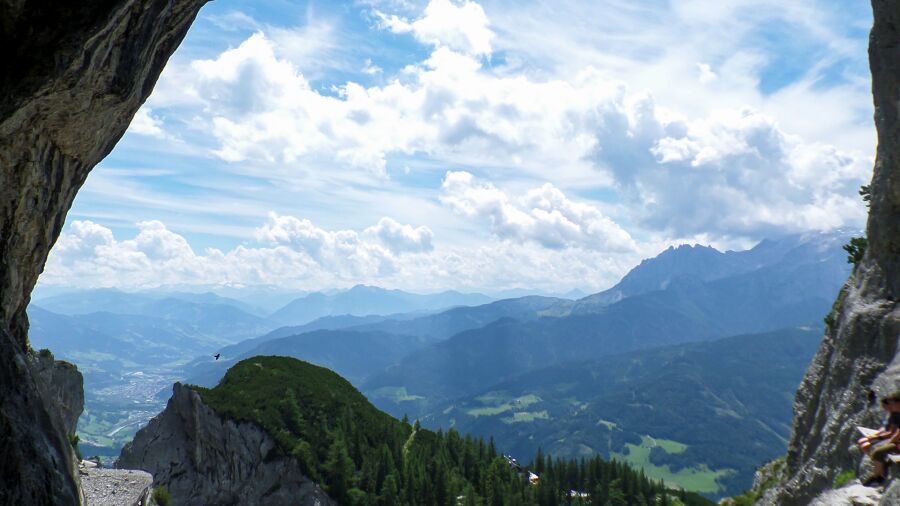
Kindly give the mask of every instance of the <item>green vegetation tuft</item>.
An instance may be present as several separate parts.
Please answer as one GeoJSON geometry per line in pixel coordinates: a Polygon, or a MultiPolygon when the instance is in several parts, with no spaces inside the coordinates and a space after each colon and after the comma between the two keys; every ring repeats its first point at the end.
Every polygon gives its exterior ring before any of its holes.
{"type": "Polygon", "coordinates": [[[764,493],[777,485],[781,482],[786,466],[786,459],[782,457],[769,462],[758,469],[758,473],[763,478],[757,483],[755,483],[756,487],[746,491],[742,494],[737,496],[722,499],[719,503],[720,506],[753,506],[762,497],[764,493]]]}
{"type": "MultiPolygon", "coordinates": [[[[863,257],[868,244],[866,236],[851,238],[848,244],[844,245],[843,248],[848,254],[847,261],[855,265],[859,264],[863,257]]],[[[859,193],[868,208],[871,206],[871,187],[867,185],[860,186],[859,193]]]]}
{"type": "Polygon", "coordinates": [[[166,506],[170,503],[171,499],[169,492],[165,486],[158,486],[153,488],[151,496],[151,499],[153,503],[159,506],[166,506]]]}
{"type": "Polygon", "coordinates": [[[846,288],[842,288],[832,306],[830,313],[825,317],[824,322],[829,328],[833,328],[836,322],[835,318],[839,315],[842,310],[844,302],[847,296],[847,292],[846,288]]]}
{"type": "MultiPolygon", "coordinates": [[[[332,371],[291,358],[257,356],[240,362],[230,369],[218,386],[212,389],[193,387],[210,407],[224,417],[256,423],[274,437],[280,454],[295,458],[309,477],[322,484],[332,498],[345,505],[403,505],[424,504],[446,506],[465,504],[512,506],[570,504],[569,490],[583,491],[591,497],[591,504],[662,504],[665,496],[684,497],[683,503],[690,506],[710,506],[711,502],[699,496],[667,490],[663,482],[651,480],[622,462],[604,462],[598,457],[588,460],[563,460],[546,457],[539,451],[529,468],[540,475],[540,485],[529,485],[526,472],[515,469],[498,452],[493,442],[460,435],[456,430],[433,432],[394,418],[376,409],[350,384],[332,371]]],[[[519,404],[525,404],[532,399],[522,399],[519,404]]]]}
{"type": "Polygon", "coordinates": [[[868,244],[866,237],[855,237],[850,239],[849,243],[843,246],[843,249],[848,253],[847,262],[856,265],[861,261],[865,253],[868,244]]]}
{"type": "Polygon", "coordinates": [[[862,185],[858,192],[862,199],[866,204],[867,208],[871,206],[871,185],[862,185]]]}
{"type": "Polygon", "coordinates": [[[78,435],[70,432],[67,436],[70,443],[78,460],[83,460],[80,452],[79,445],[80,439],[78,435]]]}
{"type": "Polygon", "coordinates": [[[856,479],[856,471],[852,470],[846,470],[841,473],[835,477],[833,484],[833,488],[837,489],[841,488],[856,479]]]}
{"type": "Polygon", "coordinates": [[[753,491],[747,491],[743,493],[743,494],[729,498],[720,503],[726,506],[753,506],[760,497],[760,494],[753,491]]]}

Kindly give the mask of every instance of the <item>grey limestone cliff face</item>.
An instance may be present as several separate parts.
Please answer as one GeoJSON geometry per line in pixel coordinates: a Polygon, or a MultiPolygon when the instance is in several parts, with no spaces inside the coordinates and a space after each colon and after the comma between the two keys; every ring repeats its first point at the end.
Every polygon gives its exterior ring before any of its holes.
{"type": "Polygon", "coordinates": [[[80,2],[49,2],[45,0],[0,0],[0,43],[4,56],[0,60],[0,449],[0,504],[79,504],[77,477],[71,470],[72,448],[54,420],[59,416],[41,400],[38,383],[27,363],[27,307],[33,288],[75,195],[91,169],[107,155],[126,129],[139,106],[146,99],[170,55],[174,52],[205,0],[88,0],[80,2]]]}
{"type": "MultiPolygon", "coordinates": [[[[50,353],[28,353],[27,358],[30,371],[34,379],[41,402],[48,416],[55,433],[68,436],[76,433],[78,419],[83,412],[84,406],[83,376],[74,365],[64,361],[56,361],[50,353]]],[[[67,463],[67,471],[74,476],[77,472],[79,462],[74,454],[71,454],[67,463]]]]}
{"type": "Polygon", "coordinates": [[[293,458],[277,456],[275,440],[255,424],[223,419],[204,403],[197,392],[176,382],[166,409],[136,434],[134,440],[123,448],[118,467],[148,471],[154,476],[154,485],[165,485],[171,493],[173,506],[204,504],[231,505],[267,505],[330,506],[335,504],[319,486],[304,476],[297,462],[293,458]]]}
{"type": "MultiPolygon", "coordinates": [[[[872,74],[878,144],[871,190],[872,200],[867,228],[868,248],[863,258],[840,293],[832,314],[833,322],[827,330],[823,343],[799,388],[794,407],[793,433],[789,444],[786,469],[787,481],[763,497],[762,504],[806,505],[821,491],[830,487],[836,475],[844,470],[855,469],[859,463],[859,454],[853,450],[856,425],[876,425],[881,414],[867,395],[871,388],[878,395],[900,388],[900,357],[897,353],[900,336],[900,305],[896,302],[900,296],[900,0],[872,0],[875,21],[870,36],[869,57],[872,74]]],[[[894,504],[887,494],[883,504],[894,504]]]]}
{"type": "Polygon", "coordinates": [[[83,376],[73,364],[63,361],[56,361],[51,354],[44,353],[29,354],[32,374],[35,379],[38,390],[48,412],[56,417],[55,423],[67,434],[75,434],[77,427],[77,422],[84,408],[83,376]]]}

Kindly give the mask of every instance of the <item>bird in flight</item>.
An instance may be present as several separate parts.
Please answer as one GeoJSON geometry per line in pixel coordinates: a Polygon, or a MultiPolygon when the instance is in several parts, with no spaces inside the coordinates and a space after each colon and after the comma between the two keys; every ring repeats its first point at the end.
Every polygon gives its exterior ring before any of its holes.
{"type": "Polygon", "coordinates": [[[220,353],[218,353],[214,355],[215,360],[218,360],[220,357],[220,353]]]}

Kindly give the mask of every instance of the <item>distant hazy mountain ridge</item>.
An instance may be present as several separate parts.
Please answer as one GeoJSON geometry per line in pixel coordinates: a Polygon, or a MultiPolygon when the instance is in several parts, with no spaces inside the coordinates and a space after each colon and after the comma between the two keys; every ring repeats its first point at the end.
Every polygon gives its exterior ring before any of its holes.
{"type": "MultiPolygon", "coordinates": [[[[747,252],[724,254],[705,248],[685,248],[669,250],[635,268],[622,282],[640,292],[609,304],[596,295],[543,310],[538,313],[560,315],[526,320],[508,318],[465,331],[410,355],[396,366],[368,380],[361,388],[383,409],[396,415],[420,416],[457,397],[472,395],[486,387],[539,367],[692,341],[704,341],[738,334],[763,332],[804,325],[820,326],[850,269],[841,246],[848,238],[840,233],[790,236],[777,241],[766,241],[747,252]],[[677,257],[676,272],[691,273],[711,257],[720,259],[709,282],[686,275],[674,276],[659,268],[677,257]],[[663,284],[665,289],[642,291],[663,284]]],[[[610,293],[626,291],[618,285],[610,293]]]]}
{"type": "MultiPolygon", "coordinates": [[[[142,316],[154,320],[176,321],[175,325],[222,344],[256,335],[271,329],[275,326],[261,317],[247,311],[252,309],[245,304],[235,300],[208,294],[186,294],[157,296],[141,293],[130,293],[112,289],[99,289],[73,292],[40,299],[32,303],[30,307],[39,307],[57,314],[72,316],[91,325],[102,325],[109,314],[127,316],[133,321],[140,322],[142,316]]],[[[45,336],[37,335],[38,341],[45,336]]]]}
{"type": "Polygon", "coordinates": [[[536,296],[503,300],[472,307],[458,307],[433,314],[408,313],[395,315],[362,317],[346,315],[321,318],[302,326],[283,327],[263,336],[223,348],[221,361],[207,357],[200,357],[186,367],[187,381],[206,386],[215,385],[229,367],[238,361],[249,356],[273,353],[290,356],[330,367],[353,382],[360,382],[372,374],[377,373],[426,345],[437,343],[462,331],[482,327],[503,318],[516,318],[522,321],[534,320],[544,310],[572,302],[564,299],[536,296]],[[372,336],[374,340],[348,353],[337,353],[348,345],[343,339],[349,337],[351,342],[359,335],[372,336]],[[316,332],[329,329],[332,333],[316,332]]]}
{"type": "Polygon", "coordinates": [[[30,343],[35,349],[48,348],[61,358],[78,365],[84,376],[85,411],[78,422],[82,449],[89,455],[111,456],[117,454],[122,444],[163,407],[163,402],[155,396],[180,376],[180,368],[193,357],[212,354],[223,347],[271,330],[274,326],[263,318],[245,311],[246,305],[238,301],[210,294],[170,293],[130,293],[109,289],[76,291],[38,299],[28,307],[30,323],[30,343]]]}
{"type": "MultiPolygon", "coordinates": [[[[243,301],[210,293],[159,290],[133,293],[112,289],[91,289],[38,296],[28,309],[31,324],[30,339],[32,347],[52,349],[61,358],[79,364],[85,378],[86,410],[79,423],[83,449],[94,454],[109,455],[160,409],[164,400],[156,395],[177,379],[184,379],[184,364],[195,358],[206,369],[190,372],[191,379],[202,384],[215,384],[237,357],[257,346],[243,341],[262,335],[260,342],[276,337],[285,337],[302,332],[285,329],[270,332],[283,325],[263,315],[261,310],[243,301]],[[221,362],[212,360],[215,353],[225,356],[221,362]]],[[[382,307],[414,312],[390,317],[399,321],[428,314],[428,309],[492,301],[484,295],[452,292],[430,295],[421,295],[360,285],[351,289],[309,295],[310,299],[331,301],[319,306],[294,302],[278,312],[283,318],[304,320],[344,308],[353,313],[365,314],[382,307]]],[[[375,330],[368,334],[372,339],[361,339],[344,333],[332,349],[322,345],[323,334],[313,338],[318,344],[308,347],[298,343],[276,350],[285,353],[302,351],[305,357],[335,368],[356,381],[394,362],[423,344],[420,339],[382,334],[375,330]]],[[[304,326],[303,331],[337,329],[345,326],[366,324],[384,320],[387,316],[359,316],[337,315],[304,326]]]]}
{"type": "Polygon", "coordinates": [[[263,341],[248,352],[243,352],[235,356],[216,360],[208,357],[196,362],[188,370],[188,382],[207,387],[215,386],[229,368],[239,361],[255,355],[275,355],[299,358],[330,369],[358,384],[373,374],[381,371],[397,362],[410,353],[426,345],[426,340],[416,336],[403,334],[398,335],[377,331],[361,331],[346,329],[328,330],[324,329],[263,341]]]}
{"type": "Polygon", "coordinates": [[[403,313],[424,310],[444,309],[456,306],[466,306],[483,304],[492,301],[490,297],[480,294],[465,294],[454,291],[447,291],[435,294],[423,295],[362,285],[357,285],[350,289],[333,294],[314,293],[294,300],[269,316],[271,321],[284,325],[301,325],[312,321],[319,317],[335,315],[350,315],[361,316],[379,314],[403,313]]]}
{"type": "Polygon", "coordinates": [[[685,245],[670,248],[653,258],[644,260],[623,277],[621,281],[608,290],[579,299],[573,307],[573,312],[590,312],[598,306],[608,305],[628,297],[658,290],[665,290],[674,284],[688,284],[696,282],[709,282],[772,267],[781,266],[815,265],[823,262],[850,271],[839,259],[846,256],[841,247],[853,235],[854,231],[837,231],[822,233],[811,233],[787,236],[779,239],[765,239],[749,250],[721,252],[709,246],[685,245]]]}

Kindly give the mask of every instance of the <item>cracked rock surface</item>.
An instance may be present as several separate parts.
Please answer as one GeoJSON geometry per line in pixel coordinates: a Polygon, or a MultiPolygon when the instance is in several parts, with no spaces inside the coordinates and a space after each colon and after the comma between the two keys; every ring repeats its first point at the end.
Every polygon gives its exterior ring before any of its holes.
{"type": "Polygon", "coordinates": [[[148,502],[152,482],[152,476],[146,472],[134,470],[102,469],[94,467],[87,467],[81,470],[81,477],[82,489],[85,500],[85,506],[145,506],[148,502]]]}
{"type": "Polygon", "coordinates": [[[878,506],[883,497],[882,491],[878,488],[866,487],[857,482],[849,486],[834,490],[830,490],[817,497],[811,502],[811,506],[878,506]]]}
{"type": "Polygon", "coordinates": [[[256,424],[223,419],[204,403],[198,393],[176,382],[166,409],[136,434],[134,440],[123,448],[118,464],[119,468],[140,469],[153,474],[155,485],[163,485],[170,491],[173,506],[184,505],[213,504],[327,506],[335,504],[319,486],[304,476],[296,459],[278,456],[275,441],[256,424]]]}

